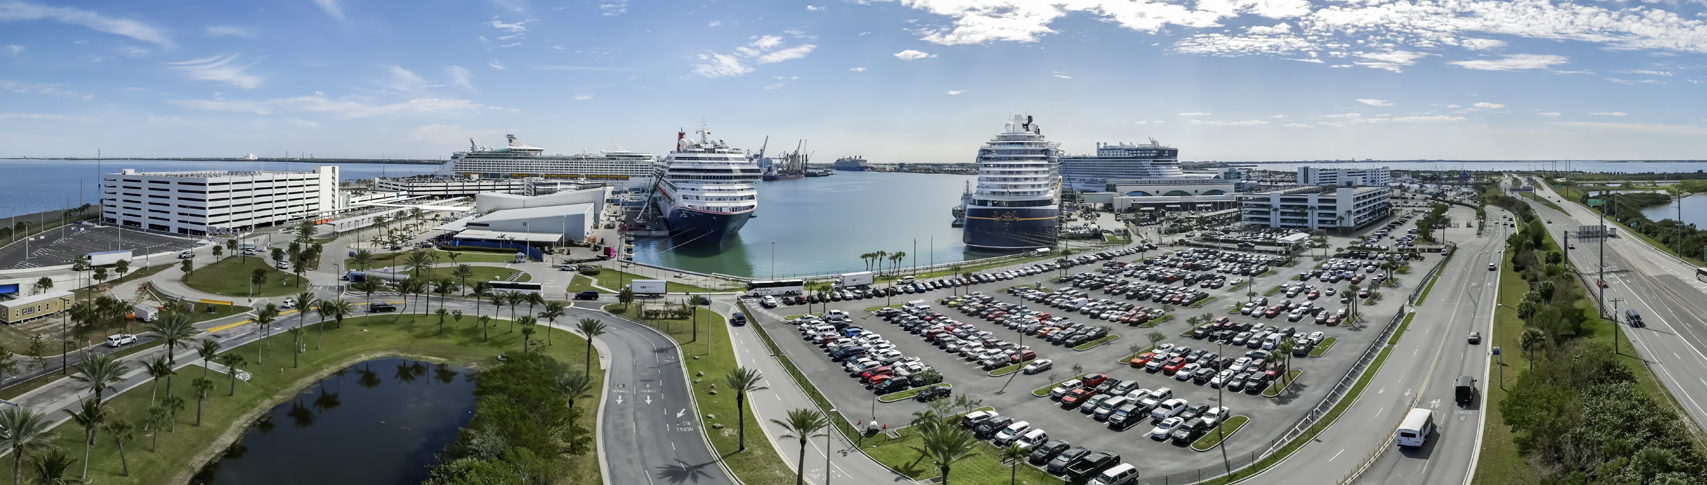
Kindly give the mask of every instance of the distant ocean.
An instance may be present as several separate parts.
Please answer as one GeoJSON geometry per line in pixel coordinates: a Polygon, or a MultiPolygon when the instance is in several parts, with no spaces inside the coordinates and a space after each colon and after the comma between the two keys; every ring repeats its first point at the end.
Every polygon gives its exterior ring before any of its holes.
{"type": "MultiPolygon", "coordinates": [[[[301,163],[228,161],[218,162],[106,160],[102,161],[28,160],[0,160],[0,195],[0,218],[77,207],[83,203],[96,204],[100,198],[97,187],[100,172],[114,173],[127,168],[143,171],[254,170],[309,170],[321,164],[301,163]]],[[[348,180],[374,177],[383,174],[387,176],[402,176],[427,173],[437,170],[438,166],[430,165],[361,163],[357,164],[339,164],[341,179],[348,180]]]]}

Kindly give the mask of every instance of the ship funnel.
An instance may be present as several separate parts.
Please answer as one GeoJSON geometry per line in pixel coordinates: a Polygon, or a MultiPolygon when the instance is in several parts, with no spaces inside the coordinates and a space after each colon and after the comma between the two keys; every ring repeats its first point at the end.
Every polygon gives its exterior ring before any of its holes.
{"type": "Polygon", "coordinates": [[[507,134],[506,137],[510,146],[515,146],[517,143],[517,137],[512,134],[507,134]]]}

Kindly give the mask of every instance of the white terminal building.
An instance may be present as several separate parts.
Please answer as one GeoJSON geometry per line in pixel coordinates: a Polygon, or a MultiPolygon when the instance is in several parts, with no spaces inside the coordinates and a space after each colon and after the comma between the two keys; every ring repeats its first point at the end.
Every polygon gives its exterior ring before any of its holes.
{"type": "Polygon", "coordinates": [[[1311,230],[1320,229],[1360,228],[1381,220],[1391,213],[1391,189],[1385,186],[1361,187],[1327,186],[1307,186],[1238,195],[1242,219],[1245,224],[1263,227],[1311,230]]]}
{"type": "Polygon", "coordinates": [[[102,177],[103,222],[127,227],[192,236],[233,233],[252,228],[285,224],[295,220],[328,215],[340,209],[344,203],[339,193],[339,168],[335,166],[320,166],[310,171],[213,171],[145,172],[129,169],[102,177]]]}
{"type": "Polygon", "coordinates": [[[1327,185],[1342,186],[1346,185],[1367,186],[1378,186],[1387,185],[1392,179],[1389,167],[1371,168],[1320,168],[1304,166],[1297,169],[1296,184],[1301,185],[1327,185]]]}
{"type": "Polygon", "coordinates": [[[572,241],[585,241],[591,235],[612,195],[613,189],[607,185],[579,190],[564,190],[546,195],[532,196],[514,194],[488,193],[477,194],[475,214],[437,227],[436,229],[456,232],[454,237],[466,241],[509,242],[540,244],[556,244],[572,241]]]}

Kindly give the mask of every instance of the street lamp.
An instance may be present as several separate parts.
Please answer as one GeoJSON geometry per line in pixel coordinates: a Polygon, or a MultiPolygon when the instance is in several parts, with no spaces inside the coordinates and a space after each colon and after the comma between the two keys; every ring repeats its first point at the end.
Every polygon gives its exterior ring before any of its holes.
{"type": "MultiPolygon", "coordinates": [[[[832,439],[834,432],[825,433],[826,440],[825,451],[826,462],[824,469],[824,479],[825,485],[829,485],[831,477],[831,447],[833,444],[832,439]]],[[[833,426],[834,414],[838,411],[834,408],[830,409],[831,416],[827,416],[833,426]]]]}

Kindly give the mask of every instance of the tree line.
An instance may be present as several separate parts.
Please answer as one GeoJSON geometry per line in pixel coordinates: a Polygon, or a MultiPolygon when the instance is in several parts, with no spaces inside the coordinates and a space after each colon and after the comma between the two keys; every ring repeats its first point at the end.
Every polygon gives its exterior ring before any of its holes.
{"type": "Polygon", "coordinates": [[[569,472],[565,463],[558,455],[581,455],[592,451],[593,432],[575,423],[584,410],[573,408],[574,399],[588,395],[587,386],[576,386],[587,374],[541,354],[520,354],[511,352],[498,367],[479,373],[475,393],[479,398],[475,415],[438,457],[425,485],[474,484],[506,484],[545,485],[557,483],[569,472]]]}

